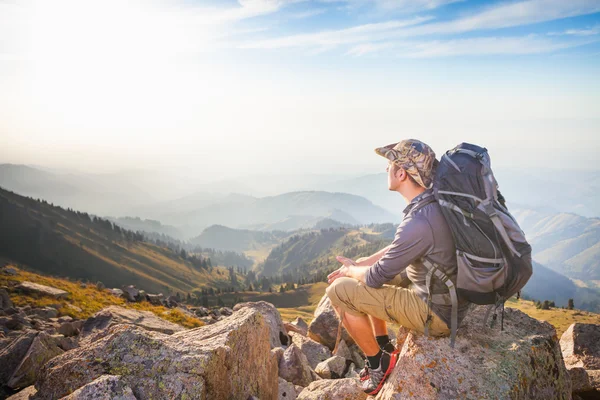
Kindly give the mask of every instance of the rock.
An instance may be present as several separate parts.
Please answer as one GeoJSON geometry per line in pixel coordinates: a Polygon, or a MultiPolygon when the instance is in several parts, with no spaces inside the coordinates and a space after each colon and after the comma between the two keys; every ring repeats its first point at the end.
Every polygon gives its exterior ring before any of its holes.
{"type": "Polygon", "coordinates": [[[132,285],[130,285],[122,288],[122,297],[126,299],[127,301],[132,302],[136,302],[139,295],[139,290],[132,285]]]}
{"type": "Polygon", "coordinates": [[[357,371],[354,363],[351,363],[348,368],[348,370],[344,376],[346,378],[348,378],[359,379],[359,375],[357,371]]]}
{"type": "Polygon", "coordinates": [[[317,375],[309,366],[307,358],[295,344],[291,344],[284,352],[279,365],[279,376],[287,381],[300,386],[306,386],[317,379],[317,375]]]}
{"type": "Polygon", "coordinates": [[[107,328],[113,325],[126,323],[136,325],[146,330],[161,332],[167,334],[171,334],[182,331],[186,329],[181,326],[165,320],[148,311],[141,311],[129,309],[117,306],[109,306],[96,313],[85,321],[82,328],[81,335],[85,337],[89,337],[88,341],[92,341],[104,335],[107,328]]]}
{"type": "Polygon", "coordinates": [[[63,290],[52,287],[31,282],[27,281],[23,281],[18,286],[17,284],[16,289],[24,291],[30,293],[34,293],[45,296],[50,296],[59,299],[65,298],[70,294],[63,290]]]}
{"type": "Polygon", "coordinates": [[[209,310],[206,308],[204,307],[200,307],[195,310],[195,312],[196,316],[201,317],[205,317],[209,315],[209,310]]]}
{"type": "Polygon", "coordinates": [[[6,266],[2,269],[3,274],[7,275],[11,275],[13,276],[18,274],[18,272],[14,267],[6,266]]]}
{"type": "Polygon", "coordinates": [[[351,351],[349,347],[348,347],[343,339],[341,339],[338,345],[335,355],[342,357],[347,360],[353,360],[353,356],[351,351]]]}
{"type": "Polygon", "coordinates": [[[600,325],[592,324],[574,323],[564,332],[560,340],[560,344],[565,363],[567,368],[580,367],[587,369],[594,370],[600,369],[600,325]]]}
{"type": "Polygon", "coordinates": [[[342,357],[338,356],[332,356],[332,357],[318,364],[314,371],[320,376],[325,379],[337,379],[342,377],[344,372],[346,368],[346,359],[342,357]]]}
{"type": "MultiPolygon", "coordinates": [[[[320,301],[314,313],[314,318],[308,328],[308,336],[314,340],[326,346],[331,350],[334,349],[337,336],[339,321],[338,317],[327,295],[325,294],[320,301]]],[[[342,338],[348,343],[354,343],[354,342],[344,327],[342,329],[342,338]]]]}
{"type": "Polygon", "coordinates": [[[62,323],[66,322],[70,322],[74,321],[72,317],[68,315],[65,315],[58,318],[57,322],[62,323]]]}
{"type": "Polygon", "coordinates": [[[10,299],[8,292],[5,288],[0,288],[0,309],[3,310],[10,308],[14,306],[11,300],[10,299]]]}
{"type": "Polygon", "coordinates": [[[154,305],[162,305],[163,300],[163,294],[161,293],[157,294],[146,294],[146,297],[147,301],[154,305]]]}
{"type": "Polygon", "coordinates": [[[65,337],[61,335],[56,335],[58,341],[57,343],[60,348],[65,351],[68,351],[78,347],[79,345],[78,340],[74,337],[65,337]]]}
{"type": "Polygon", "coordinates": [[[367,398],[366,394],[359,383],[359,380],[355,379],[345,378],[346,379],[328,380],[322,380],[313,382],[301,392],[297,398],[297,400],[336,400],[340,399],[349,400],[363,400],[367,398]]]}
{"type": "Polygon", "coordinates": [[[457,336],[455,350],[449,347],[449,338],[429,338],[402,329],[397,338],[400,351],[398,364],[375,399],[400,399],[417,395],[421,399],[450,399],[465,398],[490,399],[569,399],[571,395],[571,382],[565,367],[554,327],[547,323],[532,318],[518,310],[509,308],[505,309],[503,333],[498,327],[491,329],[483,324],[486,306],[474,307],[465,318],[457,336]]]}
{"type": "Polygon", "coordinates": [[[574,323],[564,332],[560,340],[560,344],[565,363],[572,381],[573,389],[573,393],[581,393],[593,390],[600,390],[600,325],[592,324],[574,323]]]}
{"type": "Polygon", "coordinates": [[[237,303],[232,311],[238,311],[245,307],[249,307],[258,310],[265,318],[268,322],[270,327],[270,339],[272,348],[276,347],[287,346],[290,342],[289,338],[285,329],[280,315],[276,308],[270,303],[263,301],[257,302],[237,303]]]}
{"type": "Polygon", "coordinates": [[[35,387],[32,385],[23,389],[17,393],[7,398],[6,400],[28,400],[30,396],[35,395],[36,391],[35,387]]]}
{"type": "Polygon", "coordinates": [[[227,307],[222,307],[219,309],[219,313],[222,315],[227,316],[231,316],[233,314],[233,310],[231,308],[227,307]]]}
{"type": "Polygon", "coordinates": [[[277,362],[277,366],[280,363],[284,353],[285,349],[282,348],[282,347],[279,347],[271,349],[271,352],[274,356],[277,362]]]}
{"type": "Polygon", "coordinates": [[[99,290],[104,290],[106,288],[104,284],[102,283],[104,282],[98,281],[96,283],[96,288],[99,290]]]}
{"type": "Polygon", "coordinates": [[[66,337],[75,336],[80,333],[78,332],[80,331],[76,328],[75,328],[73,323],[70,322],[66,322],[61,324],[58,330],[58,334],[59,333],[66,337]]]}
{"type": "Polygon", "coordinates": [[[270,352],[269,327],[262,315],[254,309],[244,308],[222,322],[167,335],[159,332],[145,330],[132,325],[121,324],[110,327],[105,337],[53,358],[43,368],[42,373],[36,384],[37,392],[33,399],[53,399],[60,398],[104,375],[120,375],[122,382],[131,388],[137,399],[205,399],[218,400],[231,398],[232,392],[239,400],[254,396],[263,399],[277,398],[278,388],[277,364],[270,352]]]}
{"type": "Polygon", "coordinates": [[[36,315],[44,319],[57,318],[58,316],[58,312],[55,308],[49,307],[45,307],[41,308],[34,308],[30,311],[32,315],[36,315]]]}
{"type": "Polygon", "coordinates": [[[296,392],[296,396],[297,396],[301,393],[304,388],[305,387],[303,387],[299,385],[294,385],[295,390],[296,392]]]}
{"type": "Polygon", "coordinates": [[[306,333],[301,330],[294,325],[290,323],[286,322],[283,323],[284,327],[289,336],[290,333],[296,333],[306,336],[306,333]]]}
{"type": "Polygon", "coordinates": [[[331,357],[332,355],[331,351],[325,346],[317,342],[298,333],[292,332],[290,334],[292,341],[305,355],[311,368],[315,368],[321,362],[331,357]]]}
{"type": "Polygon", "coordinates": [[[31,329],[23,332],[18,332],[18,336],[14,338],[5,339],[7,343],[3,343],[4,347],[0,352],[0,365],[2,366],[0,369],[0,386],[6,385],[12,376],[14,371],[18,368],[21,362],[27,353],[35,337],[39,333],[31,329]]]}
{"type": "Polygon", "coordinates": [[[282,378],[279,378],[279,387],[278,400],[295,400],[297,396],[296,392],[295,387],[292,383],[288,382],[282,378]]]}
{"type": "Polygon", "coordinates": [[[166,306],[169,307],[174,308],[172,307],[177,307],[179,304],[178,298],[175,296],[171,295],[166,298],[166,306]]]}
{"type": "Polygon", "coordinates": [[[361,349],[355,344],[350,345],[352,346],[348,346],[350,350],[351,354],[351,359],[358,369],[359,368],[363,368],[365,363],[365,356],[361,349]]]}
{"type": "Polygon", "coordinates": [[[295,326],[297,328],[302,332],[304,336],[307,336],[308,332],[308,324],[300,317],[298,317],[293,321],[290,323],[295,326]]]}
{"type": "Polygon", "coordinates": [[[123,290],[116,288],[111,288],[113,289],[108,289],[109,292],[114,295],[118,297],[122,297],[124,294],[123,290]]]}
{"type": "Polygon", "coordinates": [[[122,400],[137,400],[133,393],[131,388],[123,381],[120,376],[110,375],[103,375],[98,378],[78,389],[71,394],[64,397],[60,400],[85,400],[89,399],[102,400],[111,400],[115,399],[122,400]]]}
{"type": "Polygon", "coordinates": [[[42,331],[36,335],[23,358],[8,380],[7,386],[13,389],[19,389],[33,384],[38,374],[42,367],[47,361],[60,354],[65,352],[58,346],[59,338],[48,334],[42,331]]]}

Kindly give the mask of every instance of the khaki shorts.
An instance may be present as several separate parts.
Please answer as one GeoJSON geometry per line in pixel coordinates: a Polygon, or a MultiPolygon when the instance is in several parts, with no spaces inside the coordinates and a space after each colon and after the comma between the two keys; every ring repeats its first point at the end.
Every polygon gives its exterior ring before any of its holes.
{"type": "MultiPolygon", "coordinates": [[[[353,278],[343,277],[335,280],[325,291],[335,307],[349,314],[359,316],[366,314],[385,321],[399,324],[407,328],[422,333],[424,332],[424,325],[427,318],[427,304],[410,289],[391,285],[384,285],[380,288],[372,288],[353,278]]],[[[429,332],[431,336],[445,336],[450,334],[450,330],[444,321],[431,311],[432,320],[429,332]]]]}

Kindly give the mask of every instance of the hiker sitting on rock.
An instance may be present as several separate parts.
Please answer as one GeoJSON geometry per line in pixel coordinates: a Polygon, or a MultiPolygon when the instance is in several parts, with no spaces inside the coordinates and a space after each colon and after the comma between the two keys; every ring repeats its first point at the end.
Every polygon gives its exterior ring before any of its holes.
{"type": "MultiPolygon", "coordinates": [[[[423,142],[410,139],[376,149],[376,153],[388,159],[388,190],[400,193],[407,201],[403,220],[397,229],[393,242],[382,250],[358,262],[340,256],[336,258],[344,265],[328,276],[327,294],[340,317],[344,326],[367,357],[365,369],[360,374],[365,392],[369,394],[377,394],[394,367],[399,353],[389,341],[386,322],[395,322],[409,329],[435,336],[450,335],[452,307],[448,287],[442,280],[430,275],[431,298],[427,298],[428,269],[424,263],[434,263],[452,282],[456,282],[456,250],[452,234],[431,189],[437,161],[433,150],[423,142]],[[409,288],[396,286],[402,275],[410,281],[409,288]]],[[[470,303],[458,299],[458,323],[462,320],[470,303]]]]}

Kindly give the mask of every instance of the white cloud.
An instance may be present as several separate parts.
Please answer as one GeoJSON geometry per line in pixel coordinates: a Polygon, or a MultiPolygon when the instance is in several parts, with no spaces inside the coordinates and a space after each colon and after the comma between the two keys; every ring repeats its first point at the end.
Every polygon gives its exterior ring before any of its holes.
{"type": "Polygon", "coordinates": [[[569,41],[556,41],[534,35],[522,37],[489,37],[431,41],[416,43],[406,43],[402,44],[403,50],[399,55],[404,57],[417,58],[426,58],[456,56],[481,55],[517,55],[547,53],[591,43],[591,40],[569,41]]]}
{"type": "Polygon", "coordinates": [[[290,17],[296,19],[300,19],[307,18],[318,15],[324,14],[327,10],[323,8],[320,8],[316,9],[308,10],[291,14],[290,17]]]}
{"type": "Polygon", "coordinates": [[[416,17],[412,19],[401,21],[393,21],[361,25],[345,29],[328,31],[324,31],[316,33],[293,35],[285,37],[245,43],[240,46],[242,48],[262,48],[269,49],[291,47],[325,47],[332,48],[344,44],[350,44],[382,39],[388,37],[389,33],[401,28],[419,24],[428,21],[432,17],[416,17]]]}
{"type": "Polygon", "coordinates": [[[565,35],[576,36],[592,36],[600,34],[600,25],[593,26],[595,27],[584,29],[569,29],[562,32],[552,32],[547,35],[554,36],[561,36],[565,35]]]}
{"type": "Polygon", "coordinates": [[[415,12],[426,10],[431,10],[448,4],[465,1],[466,0],[319,0],[323,3],[346,3],[348,7],[353,9],[371,6],[384,11],[415,12]]]}
{"type": "Polygon", "coordinates": [[[387,50],[393,47],[392,43],[383,42],[385,43],[369,43],[361,44],[354,46],[347,51],[346,55],[354,56],[357,57],[372,53],[380,52],[384,50],[387,50]]]}

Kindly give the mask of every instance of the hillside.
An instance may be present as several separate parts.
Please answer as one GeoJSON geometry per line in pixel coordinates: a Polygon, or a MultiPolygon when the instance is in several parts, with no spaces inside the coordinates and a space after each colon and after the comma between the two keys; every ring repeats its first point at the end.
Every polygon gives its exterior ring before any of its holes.
{"type": "Polygon", "coordinates": [[[600,280],[600,219],[584,217],[576,214],[566,213],[550,213],[546,211],[533,210],[522,206],[517,206],[510,209],[521,225],[533,249],[533,256],[536,261],[552,269],[573,279],[588,280],[600,280]]]}
{"type": "Polygon", "coordinates": [[[191,245],[212,248],[219,250],[225,250],[241,252],[260,249],[266,247],[271,247],[279,242],[289,234],[281,231],[276,231],[266,232],[231,228],[221,225],[213,225],[203,230],[201,234],[189,241],[191,245]]]}
{"type": "Polygon", "coordinates": [[[356,258],[372,254],[389,244],[389,240],[384,238],[379,234],[367,234],[361,230],[344,228],[331,228],[294,235],[273,249],[263,263],[258,265],[258,269],[263,275],[268,276],[281,274],[290,276],[295,279],[299,277],[308,277],[317,273],[328,271],[338,267],[339,263],[335,259],[336,254],[356,258]]]}
{"type": "Polygon", "coordinates": [[[162,292],[166,294],[177,291],[188,292],[200,287],[229,287],[229,277],[224,268],[202,268],[200,260],[185,254],[177,254],[168,248],[145,242],[142,235],[116,226],[106,220],[96,218],[84,213],[64,209],[0,189],[0,257],[23,264],[46,274],[102,282],[107,286],[116,287],[126,284],[133,284],[150,292],[162,292]]]}

